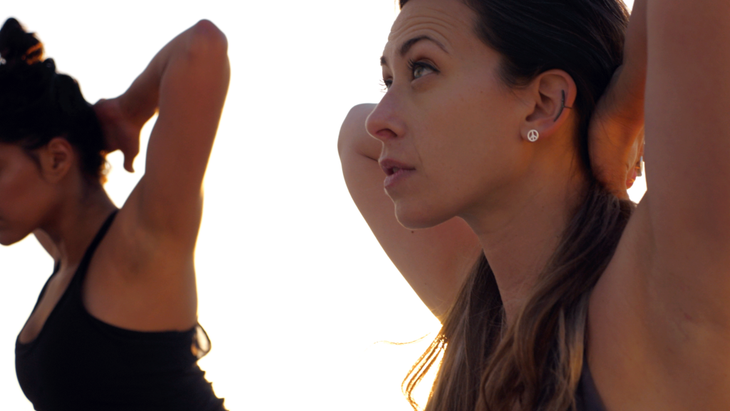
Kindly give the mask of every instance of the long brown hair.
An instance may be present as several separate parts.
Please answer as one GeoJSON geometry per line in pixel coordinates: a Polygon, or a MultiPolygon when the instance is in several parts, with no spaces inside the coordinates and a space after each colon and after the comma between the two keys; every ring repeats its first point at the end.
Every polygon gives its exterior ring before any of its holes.
{"type": "MultiPolygon", "coordinates": [[[[506,327],[502,302],[494,275],[485,256],[481,257],[468,277],[439,334],[408,374],[403,387],[413,407],[417,408],[413,395],[414,388],[441,358],[439,370],[426,407],[426,411],[464,411],[485,410],[511,411],[517,408],[527,410],[563,411],[575,408],[575,394],[583,364],[589,295],[614,253],[634,206],[631,202],[618,200],[596,181],[591,171],[587,142],[588,125],[597,101],[623,58],[624,33],[628,22],[628,11],[621,0],[559,0],[548,2],[540,0],[463,0],[477,15],[475,31],[485,44],[502,54],[501,77],[511,87],[520,87],[545,70],[560,69],[571,75],[579,89],[573,108],[578,118],[577,146],[581,165],[589,182],[583,198],[564,231],[557,249],[539,276],[533,292],[512,326],[506,327]]],[[[400,6],[404,7],[408,0],[400,0],[400,6]]]]}

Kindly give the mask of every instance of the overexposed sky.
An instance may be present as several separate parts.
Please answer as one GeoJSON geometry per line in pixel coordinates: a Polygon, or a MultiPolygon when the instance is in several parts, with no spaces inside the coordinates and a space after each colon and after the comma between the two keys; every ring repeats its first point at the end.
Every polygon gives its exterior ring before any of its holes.
{"type": "MultiPolygon", "coordinates": [[[[402,347],[384,343],[412,341],[438,329],[438,324],[387,259],[351,201],[342,178],[336,146],[340,123],[351,106],[381,99],[379,58],[396,11],[395,0],[249,1],[130,1],[115,3],[85,0],[53,1],[7,1],[0,10],[0,21],[13,16],[41,38],[59,70],[77,78],[88,101],[120,95],[166,42],[201,18],[212,19],[228,36],[232,73],[231,88],[205,181],[206,203],[196,256],[200,321],[212,339],[213,349],[200,363],[229,409],[409,410],[400,392],[400,382],[430,339],[402,347]]],[[[0,308],[4,320],[0,335],[0,410],[32,410],[17,384],[14,367],[14,342],[53,266],[50,259],[31,237],[12,247],[0,247],[0,273],[5,284],[0,289],[0,308]]],[[[106,188],[119,207],[144,171],[144,149],[135,164],[136,174],[124,172],[119,154],[110,155],[112,170],[106,188]]]]}

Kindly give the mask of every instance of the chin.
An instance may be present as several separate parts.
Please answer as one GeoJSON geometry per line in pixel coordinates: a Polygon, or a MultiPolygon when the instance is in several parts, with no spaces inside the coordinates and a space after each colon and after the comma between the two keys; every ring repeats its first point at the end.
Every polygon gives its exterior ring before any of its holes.
{"type": "Polygon", "coordinates": [[[12,233],[4,232],[0,229],[0,245],[9,246],[19,242],[26,238],[30,233],[23,235],[15,235],[12,233]]]}
{"type": "Polygon", "coordinates": [[[399,223],[404,227],[408,229],[421,229],[430,228],[449,220],[452,216],[447,216],[436,213],[426,207],[421,207],[411,206],[398,202],[395,206],[395,216],[399,223]]]}
{"type": "Polygon", "coordinates": [[[16,243],[21,240],[14,240],[16,241],[11,240],[7,240],[1,236],[0,237],[0,245],[4,246],[8,246],[12,245],[16,243]]]}

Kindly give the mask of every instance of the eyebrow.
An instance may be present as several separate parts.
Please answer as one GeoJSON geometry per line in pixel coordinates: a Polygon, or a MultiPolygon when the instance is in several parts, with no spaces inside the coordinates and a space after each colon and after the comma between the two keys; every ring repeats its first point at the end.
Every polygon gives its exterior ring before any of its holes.
{"type": "MultiPolygon", "coordinates": [[[[423,35],[410,39],[401,45],[399,52],[400,56],[402,57],[417,43],[421,41],[430,41],[436,45],[446,53],[448,54],[448,52],[443,44],[433,38],[426,35],[423,35]]],[[[387,65],[387,61],[385,57],[381,55],[380,62],[382,66],[387,65]]]]}

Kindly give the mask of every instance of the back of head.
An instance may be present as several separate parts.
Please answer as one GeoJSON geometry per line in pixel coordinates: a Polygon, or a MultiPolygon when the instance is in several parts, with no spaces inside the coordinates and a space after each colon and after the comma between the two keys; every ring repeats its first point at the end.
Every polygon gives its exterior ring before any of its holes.
{"type": "Polygon", "coordinates": [[[57,73],[54,60],[43,58],[43,44],[31,33],[26,32],[16,19],[10,17],[0,30],[0,55],[2,62],[0,66],[0,142],[8,144],[17,144],[29,153],[44,146],[55,137],[65,137],[78,153],[81,173],[91,181],[97,181],[103,177],[104,163],[104,142],[101,129],[92,106],[85,100],[76,81],[69,76],[57,73]]]}

